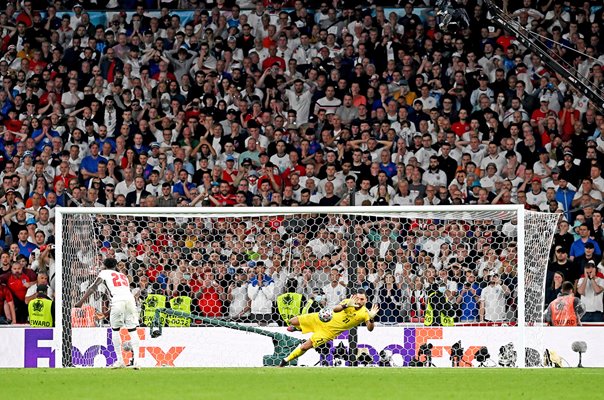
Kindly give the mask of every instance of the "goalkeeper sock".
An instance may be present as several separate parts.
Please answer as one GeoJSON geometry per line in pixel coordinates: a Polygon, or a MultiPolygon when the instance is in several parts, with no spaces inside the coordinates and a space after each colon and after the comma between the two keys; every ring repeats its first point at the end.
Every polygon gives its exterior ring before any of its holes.
{"type": "Polygon", "coordinates": [[[299,357],[305,353],[306,351],[301,348],[301,346],[299,346],[291,352],[285,359],[285,361],[289,362],[299,357]]]}
{"type": "Polygon", "coordinates": [[[117,357],[117,362],[123,363],[122,350],[122,345],[120,333],[120,332],[119,328],[118,330],[112,330],[112,339],[114,347],[117,357]]]}
{"type": "Polygon", "coordinates": [[[138,365],[139,354],[140,342],[137,330],[135,328],[134,330],[129,332],[130,334],[130,339],[132,346],[132,354],[133,352],[132,360],[134,365],[138,365]]]}

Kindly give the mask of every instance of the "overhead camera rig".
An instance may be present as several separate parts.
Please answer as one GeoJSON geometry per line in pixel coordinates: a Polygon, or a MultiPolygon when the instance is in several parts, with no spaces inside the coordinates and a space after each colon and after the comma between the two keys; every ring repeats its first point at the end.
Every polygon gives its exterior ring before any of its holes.
{"type": "MultiPolygon", "coordinates": [[[[534,52],[541,58],[548,68],[563,78],[573,87],[588,98],[599,112],[604,113],[604,92],[598,87],[592,85],[586,77],[579,74],[576,68],[548,49],[545,43],[539,40],[540,36],[536,33],[524,28],[508,14],[503,11],[493,0],[484,0],[484,5],[492,17],[492,21],[511,32],[522,45],[534,52]]],[[[439,27],[445,31],[455,31],[466,28],[470,25],[469,17],[463,6],[458,4],[456,0],[438,0],[435,6],[439,27]]],[[[575,53],[588,57],[587,55],[571,49],[575,53]]]]}
{"type": "Polygon", "coordinates": [[[440,29],[446,32],[449,31],[456,31],[459,29],[467,29],[470,25],[469,17],[465,9],[454,0],[437,0],[435,5],[437,21],[440,29]]]}

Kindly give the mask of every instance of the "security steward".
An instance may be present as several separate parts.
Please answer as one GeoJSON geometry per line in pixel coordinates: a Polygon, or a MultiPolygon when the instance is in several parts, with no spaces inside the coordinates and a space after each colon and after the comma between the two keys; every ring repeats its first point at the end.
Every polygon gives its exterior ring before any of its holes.
{"type": "Polygon", "coordinates": [[[581,318],[585,313],[585,307],[579,298],[574,296],[574,288],[571,282],[566,281],[562,283],[560,295],[548,305],[547,310],[544,316],[544,320],[553,326],[581,326],[581,318]]]}
{"type": "Polygon", "coordinates": [[[40,284],[37,288],[36,297],[28,303],[29,322],[32,327],[41,328],[54,327],[54,303],[47,294],[48,286],[44,284],[40,284]]]}

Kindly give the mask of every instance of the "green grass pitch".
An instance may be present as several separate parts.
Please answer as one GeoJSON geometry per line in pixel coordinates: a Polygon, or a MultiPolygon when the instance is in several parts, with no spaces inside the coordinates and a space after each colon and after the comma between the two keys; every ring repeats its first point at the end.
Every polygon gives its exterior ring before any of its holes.
{"type": "Polygon", "coordinates": [[[435,395],[437,399],[459,399],[478,398],[491,400],[496,399],[566,399],[599,397],[597,385],[604,381],[604,369],[508,369],[364,368],[295,368],[152,368],[139,370],[81,369],[0,369],[0,392],[3,399],[112,399],[134,400],[139,399],[242,399],[246,400],[291,399],[391,399],[430,398],[425,396],[435,395]]]}

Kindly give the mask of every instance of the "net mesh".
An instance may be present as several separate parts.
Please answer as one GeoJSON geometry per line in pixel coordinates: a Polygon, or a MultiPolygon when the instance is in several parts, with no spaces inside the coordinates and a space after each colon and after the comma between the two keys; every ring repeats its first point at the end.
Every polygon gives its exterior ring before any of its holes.
{"type": "Polygon", "coordinates": [[[79,299],[84,291],[91,285],[99,271],[96,267],[102,259],[102,255],[97,238],[96,223],[102,218],[89,214],[74,214],[64,219],[61,233],[63,237],[61,266],[62,270],[62,302],[61,307],[62,313],[63,345],[63,364],[67,366],[78,365],[87,365],[94,360],[93,356],[89,361],[82,355],[71,351],[73,344],[72,338],[73,329],[78,328],[100,326],[100,320],[96,318],[97,312],[101,314],[106,306],[104,302],[103,291],[96,292],[89,299],[87,304],[81,308],[74,308],[73,304],[79,299]]]}
{"type": "Polygon", "coordinates": [[[527,305],[525,315],[527,325],[543,323],[545,283],[544,265],[547,265],[554,236],[560,216],[559,214],[547,214],[535,212],[526,212],[524,220],[525,228],[525,258],[524,262],[525,280],[525,301],[527,305]]]}
{"type": "MultiPolygon", "coordinates": [[[[98,274],[103,258],[112,257],[118,259],[118,269],[128,276],[139,308],[141,326],[152,326],[157,309],[172,309],[160,314],[157,325],[170,328],[204,325],[257,333],[282,332],[293,316],[333,307],[361,288],[367,292],[369,303],[380,305],[380,312],[376,319],[379,325],[417,327],[403,332],[415,335],[413,346],[402,345],[398,352],[404,365],[422,365],[432,363],[432,357],[446,357],[450,352],[453,364],[476,364],[481,357],[471,348],[464,353],[455,352],[450,345],[432,350],[433,327],[453,327],[455,341],[473,327],[512,329],[511,335],[503,335],[502,341],[520,343],[522,335],[518,321],[518,301],[524,300],[526,325],[539,325],[542,321],[545,271],[549,249],[557,221],[557,215],[527,212],[524,221],[524,267],[525,286],[519,283],[518,231],[517,214],[514,210],[404,211],[374,209],[370,213],[350,210],[346,213],[330,212],[261,212],[245,214],[196,213],[167,215],[112,213],[62,215],[62,261],[63,365],[88,366],[111,365],[120,352],[98,346],[97,350],[81,351],[97,340],[104,344],[108,334],[98,327],[108,327],[108,297],[101,289],[80,310],[72,307],[98,274]]],[[[299,333],[286,334],[270,333],[279,357],[302,337],[299,333]]],[[[306,363],[318,362],[331,365],[338,364],[337,351],[331,346],[306,357],[306,363]]],[[[360,363],[364,354],[354,330],[344,341],[349,357],[360,363]]],[[[221,352],[232,352],[232,343],[224,343],[221,352]]],[[[370,355],[371,363],[379,363],[380,355],[370,355]]],[[[232,365],[226,356],[220,365],[232,365]]],[[[265,366],[276,360],[264,359],[265,366]]]]}
{"type": "Polygon", "coordinates": [[[526,211],[524,221],[524,281],[525,318],[527,329],[525,333],[526,365],[531,367],[542,366],[542,355],[545,350],[543,336],[543,328],[544,324],[543,317],[544,312],[546,268],[554,236],[560,216],[559,214],[540,213],[526,211]]]}

